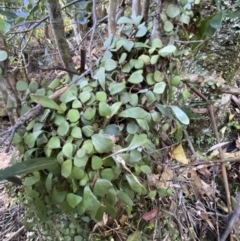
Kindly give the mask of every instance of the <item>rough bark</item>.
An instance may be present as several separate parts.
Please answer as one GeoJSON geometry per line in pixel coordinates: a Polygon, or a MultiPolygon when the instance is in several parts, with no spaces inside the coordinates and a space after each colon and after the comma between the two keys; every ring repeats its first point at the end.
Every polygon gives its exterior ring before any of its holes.
{"type": "Polygon", "coordinates": [[[140,0],[132,0],[132,16],[136,16],[134,17],[141,15],[141,4],[140,0]]]}
{"type": "Polygon", "coordinates": [[[73,62],[71,57],[71,53],[66,39],[65,34],[63,20],[61,11],[61,7],[59,1],[60,0],[47,0],[47,5],[49,13],[50,22],[57,47],[62,61],[65,68],[71,70],[75,70],[73,62]]]}
{"type": "Polygon", "coordinates": [[[147,23],[148,19],[149,8],[150,4],[150,0],[144,0],[143,3],[142,11],[142,15],[144,18],[145,23],[147,23]]]}
{"type": "Polygon", "coordinates": [[[154,15],[155,16],[154,19],[154,24],[150,39],[152,41],[157,38],[161,38],[161,33],[160,28],[161,30],[161,25],[160,20],[161,22],[160,16],[162,9],[162,1],[160,0],[153,0],[153,1],[156,5],[156,7],[154,15]]]}
{"type": "Polygon", "coordinates": [[[115,22],[116,17],[117,1],[115,0],[109,0],[108,18],[108,35],[110,36],[111,34],[115,35],[116,33],[116,20],[115,22]]]}

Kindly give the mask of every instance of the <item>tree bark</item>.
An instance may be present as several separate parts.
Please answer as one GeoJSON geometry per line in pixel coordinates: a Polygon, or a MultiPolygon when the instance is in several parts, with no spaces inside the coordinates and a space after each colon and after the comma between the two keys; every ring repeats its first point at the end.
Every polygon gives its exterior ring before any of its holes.
{"type": "Polygon", "coordinates": [[[117,1],[115,0],[109,0],[109,4],[108,17],[108,35],[110,36],[111,34],[115,35],[116,33],[116,17],[117,1]]]}
{"type": "Polygon", "coordinates": [[[60,0],[47,0],[47,5],[49,13],[50,22],[57,47],[63,64],[65,68],[71,70],[75,70],[73,60],[72,62],[71,54],[65,35],[63,20],[61,11],[61,7],[59,1],[60,0]]]}

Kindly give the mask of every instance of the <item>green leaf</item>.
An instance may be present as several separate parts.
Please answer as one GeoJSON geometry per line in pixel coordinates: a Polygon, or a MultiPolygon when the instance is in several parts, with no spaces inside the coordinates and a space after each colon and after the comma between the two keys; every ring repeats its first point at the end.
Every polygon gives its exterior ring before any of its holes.
{"type": "Polygon", "coordinates": [[[80,115],[79,111],[75,109],[72,109],[68,111],[67,116],[70,122],[75,122],[79,120],[80,116],[80,115]]]}
{"type": "Polygon", "coordinates": [[[156,104],[156,106],[158,109],[162,114],[163,115],[171,119],[173,119],[173,116],[170,110],[166,107],[160,104],[156,104]]]}
{"type": "Polygon", "coordinates": [[[159,82],[163,81],[165,76],[164,75],[163,73],[158,70],[157,69],[154,73],[153,77],[154,79],[154,81],[159,82]]]}
{"type": "Polygon", "coordinates": [[[74,126],[71,132],[71,136],[77,139],[82,139],[82,132],[80,127],[76,126],[74,126]]]}
{"type": "Polygon", "coordinates": [[[83,91],[85,92],[81,92],[79,96],[80,99],[82,103],[84,103],[88,101],[91,97],[91,93],[87,91],[83,91]]]}
{"type": "Polygon", "coordinates": [[[138,26],[138,30],[136,34],[136,37],[142,37],[146,35],[147,31],[147,27],[146,26],[141,24],[141,25],[138,26]]]}
{"type": "Polygon", "coordinates": [[[154,48],[162,48],[163,44],[162,46],[162,41],[158,38],[157,38],[153,40],[152,43],[151,47],[154,48]]]}
{"type": "Polygon", "coordinates": [[[134,84],[138,84],[142,82],[143,80],[143,74],[142,76],[143,70],[139,70],[134,72],[133,72],[130,77],[129,76],[128,82],[134,84]]]}
{"type": "Polygon", "coordinates": [[[74,165],[77,167],[85,167],[89,159],[88,155],[86,155],[82,157],[81,158],[77,156],[74,157],[74,165]]]}
{"type": "Polygon", "coordinates": [[[113,143],[111,139],[105,135],[103,134],[94,134],[91,138],[92,140],[92,144],[93,142],[94,147],[98,153],[107,153],[111,152],[113,147],[113,143]]]}
{"type": "Polygon", "coordinates": [[[216,5],[219,12],[221,10],[221,6],[222,0],[215,0],[216,5]]]}
{"type": "Polygon", "coordinates": [[[107,125],[104,129],[104,134],[106,134],[112,136],[120,136],[119,126],[115,124],[109,124],[111,125],[107,125]]]}
{"type": "Polygon", "coordinates": [[[102,158],[99,157],[95,155],[92,156],[91,165],[93,170],[98,170],[102,167],[103,163],[103,162],[102,158]]]}
{"type": "Polygon", "coordinates": [[[47,145],[48,148],[52,149],[56,149],[61,147],[60,140],[60,138],[56,136],[52,136],[48,142],[47,145]]]}
{"type": "Polygon", "coordinates": [[[28,83],[25,81],[19,80],[16,85],[16,89],[19,91],[26,91],[28,87],[28,83]]]}
{"type": "Polygon", "coordinates": [[[93,126],[87,125],[83,127],[82,128],[82,133],[83,133],[85,137],[90,137],[94,134],[94,130],[93,126]]]}
{"type": "Polygon", "coordinates": [[[39,177],[33,176],[29,177],[26,177],[23,183],[25,185],[23,186],[29,187],[33,185],[38,182],[39,182],[39,177]]]}
{"type": "Polygon", "coordinates": [[[57,131],[58,135],[62,136],[66,136],[68,134],[69,128],[69,123],[65,120],[61,122],[61,123],[58,127],[57,131]]]}
{"type": "Polygon", "coordinates": [[[117,197],[123,202],[127,205],[132,206],[133,206],[133,201],[131,199],[125,192],[121,191],[117,191],[117,197]]]}
{"type": "Polygon", "coordinates": [[[46,108],[57,110],[61,112],[62,111],[59,105],[54,101],[48,97],[40,95],[32,94],[30,95],[34,102],[35,102],[46,108]]]}
{"type": "Polygon", "coordinates": [[[67,143],[69,142],[65,143],[62,149],[63,154],[67,157],[70,158],[72,158],[73,154],[73,144],[71,143],[67,143]]]}
{"type": "Polygon", "coordinates": [[[135,42],[124,39],[124,41],[123,46],[126,51],[130,52],[132,49],[134,45],[134,43],[135,42]]]}
{"type": "Polygon", "coordinates": [[[112,168],[106,168],[102,170],[100,175],[102,178],[110,181],[115,179],[116,178],[116,174],[114,172],[112,168]]]}
{"type": "Polygon", "coordinates": [[[82,201],[82,197],[78,195],[72,193],[68,193],[66,198],[67,202],[68,203],[70,207],[74,208],[82,201]]]}
{"type": "Polygon", "coordinates": [[[177,5],[169,4],[167,8],[166,13],[168,17],[173,18],[177,17],[180,13],[181,11],[179,7],[177,5]]]}
{"type": "Polygon", "coordinates": [[[117,116],[127,118],[142,119],[146,118],[148,116],[148,112],[147,112],[143,109],[139,107],[131,107],[133,108],[129,108],[125,110],[118,114],[120,115],[117,116]]]}
{"type": "Polygon", "coordinates": [[[139,128],[139,127],[136,123],[132,122],[131,122],[127,124],[127,132],[130,134],[136,134],[138,132],[139,128]]]}
{"type": "Polygon", "coordinates": [[[144,165],[140,166],[141,171],[146,174],[151,174],[152,173],[151,168],[147,165],[144,165]]]}
{"type": "Polygon", "coordinates": [[[47,177],[46,181],[45,186],[49,194],[52,190],[52,182],[53,174],[54,173],[50,172],[47,177]]]}
{"type": "Polygon", "coordinates": [[[117,65],[116,61],[115,61],[111,59],[107,59],[105,62],[105,67],[106,71],[110,71],[114,70],[117,66],[117,65]]]}
{"type": "MultiPolygon", "coordinates": [[[[39,87],[39,86],[38,82],[34,81],[31,81],[29,85],[29,89],[31,93],[34,93],[38,91],[39,87]]],[[[39,91],[38,94],[40,94],[39,91]]]]}
{"type": "Polygon", "coordinates": [[[127,53],[123,52],[125,53],[122,53],[120,59],[119,60],[119,64],[121,64],[125,61],[127,57],[127,53]]]}
{"type": "Polygon", "coordinates": [[[181,23],[189,25],[190,21],[190,16],[186,15],[187,14],[182,14],[179,19],[179,20],[181,23]]]}
{"type": "Polygon", "coordinates": [[[72,108],[73,108],[77,109],[82,108],[82,103],[77,99],[75,99],[72,103],[72,108]]]}
{"type": "Polygon", "coordinates": [[[109,88],[110,94],[113,95],[117,94],[123,91],[126,87],[125,83],[121,83],[114,82],[110,83],[109,88]]]}
{"type": "Polygon", "coordinates": [[[121,24],[132,24],[133,22],[133,20],[127,17],[124,16],[118,19],[120,20],[116,21],[118,22],[116,23],[120,25],[121,24]]]}
{"type": "Polygon", "coordinates": [[[36,131],[30,134],[24,138],[25,142],[28,146],[29,148],[33,148],[35,145],[35,143],[40,134],[44,132],[41,130],[40,131],[36,131]]]}
{"type": "Polygon", "coordinates": [[[171,106],[171,108],[173,112],[177,118],[182,124],[187,125],[189,124],[189,119],[188,117],[179,107],[175,106],[171,106]]]}
{"type": "Polygon", "coordinates": [[[96,109],[94,108],[88,107],[85,111],[83,116],[85,119],[90,121],[91,120],[95,117],[96,111],[96,109]]]}
{"type": "Polygon", "coordinates": [[[103,197],[106,195],[113,186],[111,182],[107,180],[103,179],[97,179],[97,180],[94,186],[93,193],[98,196],[103,197]]]}
{"type": "Polygon", "coordinates": [[[99,105],[99,115],[103,117],[110,117],[111,115],[111,107],[105,102],[100,102],[99,105]]]}
{"type": "Polygon", "coordinates": [[[166,87],[166,83],[164,82],[159,82],[161,83],[156,83],[154,86],[153,92],[156,94],[162,94],[164,91],[166,87]]]}
{"type": "Polygon", "coordinates": [[[70,175],[70,178],[80,180],[84,178],[85,173],[83,169],[79,167],[75,166],[73,166],[72,169],[72,171],[70,175]]]}
{"type": "Polygon", "coordinates": [[[49,84],[48,88],[52,90],[54,90],[61,85],[60,80],[57,78],[55,79],[49,84]]]}
{"type": "Polygon", "coordinates": [[[72,171],[72,160],[69,159],[67,160],[62,163],[61,170],[61,175],[66,178],[68,178],[70,175],[72,171]]]}
{"type": "Polygon", "coordinates": [[[54,158],[48,158],[44,157],[46,158],[38,158],[32,159],[19,163],[16,164],[10,167],[5,168],[0,170],[0,181],[1,181],[7,178],[17,175],[22,175],[32,173],[36,171],[41,171],[39,170],[47,169],[52,167],[56,167],[58,164],[56,159],[54,158]]]}
{"type": "Polygon", "coordinates": [[[111,110],[111,117],[113,117],[119,110],[122,104],[122,102],[116,102],[110,106],[111,110]]]}
{"type": "MultiPolygon", "coordinates": [[[[0,61],[5,61],[8,57],[8,53],[4,50],[0,50],[0,61]]],[[[2,38],[2,37],[1,36],[1,38],[2,38]]]]}
{"type": "Polygon", "coordinates": [[[142,232],[140,231],[135,231],[135,232],[128,236],[127,241],[138,241],[136,240],[141,241],[142,241],[142,232]]]}
{"type": "Polygon", "coordinates": [[[172,31],[174,27],[172,23],[170,21],[166,21],[164,24],[164,31],[169,32],[171,32],[172,31]]]}
{"type": "Polygon", "coordinates": [[[96,99],[101,102],[106,102],[107,100],[107,96],[106,92],[102,91],[98,91],[96,94],[96,99]]]}
{"type": "Polygon", "coordinates": [[[159,58],[159,55],[153,55],[151,58],[150,63],[153,65],[155,65],[157,62],[159,58]]]}
{"type": "Polygon", "coordinates": [[[137,69],[142,69],[144,65],[144,60],[142,59],[137,59],[135,63],[135,66],[133,66],[137,69]]]}
{"type": "Polygon", "coordinates": [[[222,25],[222,23],[224,16],[223,12],[221,12],[217,13],[215,16],[214,15],[210,21],[210,26],[216,29],[220,29],[222,25]]]}
{"type": "Polygon", "coordinates": [[[100,204],[96,197],[91,190],[89,186],[85,186],[83,194],[83,202],[84,206],[88,212],[89,211],[90,211],[94,219],[96,213],[100,206],[100,204]]]}
{"type": "Polygon", "coordinates": [[[128,182],[128,183],[132,189],[132,190],[136,192],[140,195],[142,194],[142,185],[141,187],[139,180],[138,183],[135,178],[138,178],[136,177],[134,178],[132,175],[128,174],[126,174],[126,178],[128,182]]]}
{"type": "Polygon", "coordinates": [[[168,45],[163,48],[159,50],[159,55],[163,57],[167,57],[168,56],[176,51],[176,47],[173,45],[168,45]]]}

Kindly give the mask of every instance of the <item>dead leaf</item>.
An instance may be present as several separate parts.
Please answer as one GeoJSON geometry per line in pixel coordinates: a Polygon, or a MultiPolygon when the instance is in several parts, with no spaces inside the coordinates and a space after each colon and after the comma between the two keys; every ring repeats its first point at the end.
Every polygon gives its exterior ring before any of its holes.
{"type": "Polygon", "coordinates": [[[148,185],[151,187],[155,187],[155,189],[159,180],[160,175],[158,174],[149,174],[148,176],[147,174],[148,185]]]}
{"type": "Polygon", "coordinates": [[[141,217],[146,221],[150,221],[154,219],[157,215],[158,211],[158,209],[154,209],[151,211],[146,213],[141,217]]]}
{"type": "Polygon", "coordinates": [[[179,144],[174,150],[172,154],[172,158],[183,164],[187,164],[189,163],[189,159],[187,159],[185,153],[183,149],[182,144],[179,144]]]}
{"type": "Polygon", "coordinates": [[[165,189],[169,188],[172,183],[173,176],[173,172],[170,168],[166,168],[161,175],[160,179],[156,186],[158,188],[156,189],[165,188],[165,189]]]}
{"type": "Polygon", "coordinates": [[[120,226],[125,226],[128,221],[128,217],[126,215],[122,215],[119,220],[119,223],[122,225],[120,226]]]}

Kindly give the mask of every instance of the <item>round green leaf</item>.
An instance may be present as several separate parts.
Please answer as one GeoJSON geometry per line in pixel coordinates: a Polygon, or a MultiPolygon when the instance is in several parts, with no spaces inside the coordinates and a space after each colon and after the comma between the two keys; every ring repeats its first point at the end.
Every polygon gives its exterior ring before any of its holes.
{"type": "Polygon", "coordinates": [[[164,24],[164,31],[169,32],[171,32],[172,31],[174,27],[172,23],[170,21],[166,21],[164,24]]]}
{"type": "Polygon", "coordinates": [[[152,173],[151,168],[147,165],[142,165],[144,166],[140,166],[141,171],[146,174],[151,174],[152,173]]]}
{"type": "Polygon", "coordinates": [[[143,70],[140,70],[133,72],[130,77],[129,76],[128,82],[134,84],[138,84],[142,82],[143,80],[143,75],[142,77],[143,70]]]}
{"type": "Polygon", "coordinates": [[[93,155],[92,158],[91,163],[93,171],[94,170],[98,170],[102,167],[103,163],[103,162],[102,158],[99,157],[95,155],[93,155]]]}
{"type": "Polygon", "coordinates": [[[106,71],[110,71],[114,70],[117,66],[117,65],[116,61],[115,61],[111,59],[107,59],[105,62],[105,67],[106,71]]]}
{"type": "Polygon", "coordinates": [[[67,157],[72,158],[73,154],[73,144],[71,143],[67,143],[69,142],[65,143],[62,149],[63,154],[67,157]]]}
{"type": "Polygon", "coordinates": [[[61,147],[60,140],[60,138],[56,136],[52,136],[54,137],[51,137],[47,144],[48,148],[52,149],[56,149],[61,147]]]}
{"type": "Polygon", "coordinates": [[[157,38],[153,40],[152,43],[152,48],[161,48],[162,46],[162,41],[158,38],[157,38]]]}
{"type": "Polygon", "coordinates": [[[155,65],[157,62],[159,58],[159,55],[153,55],[151,58],[150,63],[153,65],[155,65]]]}
{"type": "Polygon", "coordinates": [[[158,70],[157,69],[154,73],[153,77],[154,79],[154,81],[159,82],[163,81],[165,76],[164,75],[163,73],[158,70]]]}
{"type": "Polygon", "coordinates": [[[85,111],[83,116],[85,116],[83,117],[87,120],[92,120],[94,117],[96,113],[96,109],[94,108],[88,107],[85,111]]]}
{"type": "Polygon", "coordinates": [[[88,101],[91,97],[91,93],[86,91],[82,92],[81,92],[79,96],[80,99],[82,103],[84,103],[88,101]]]}
{"type": "Polygon", "coordinates": [[[82,139],[82,132],[80,127],[76,126],[74,126],[71,132],[71,136],[77,139],[82,139]]]}
{"type": "Polygon", "coordinates": [[[107,101],[107,96],[106,92],[102,91],[100,91],[96,93],[96,98],[98,101],[105,102],[107,101]]]}
{"type": "Polygon", "coordinates": [[[17,82],[16,89],[17,87],[17,91],[25,91],[28,87],[28,83],[26,81],[20,80],[17,82]]]}
{"type": "Polygon", "coordinates": [[[80,115],[79,111],[75,109],[72,109],[68,111],[67,116],[70,122],[75,122],[79,120],[80,116],[80,115]]]}
{"type": "Polygon", "coordinates": [[[8,57],[8,53],[4,50],[0,50],[0,61],[5,61],[8,57]]]}
{"type": "Polygon", "coordinates": [[[144,65],[144,60],[142,59],[137,59],[135,63],[135,66],[133,66],[137,69],[142,69],[144,65]]]}
{"type": "Polygon", "coordinates": [[[166,83],[164,82],[159,82],[161,83],[156,83],[154,86],[153,92],[156,94],[162,94],[164,92],[166,85],[166,83]]]}
{"type": "Polygon", "coordinates": [[[180,13],[181,11],[179,7],[177,5],[169,4],[167,8],[166,13],[168,17],[173,18],[177,17],[180,13]]]}
{"type": "Polygon", "coordinates": [[[104,197],[113,186],[111,182],[107,180],[103,179],[97,179],[97,180],[94,186],[93,191],[94,194],[101,197],[104,197]]]}

